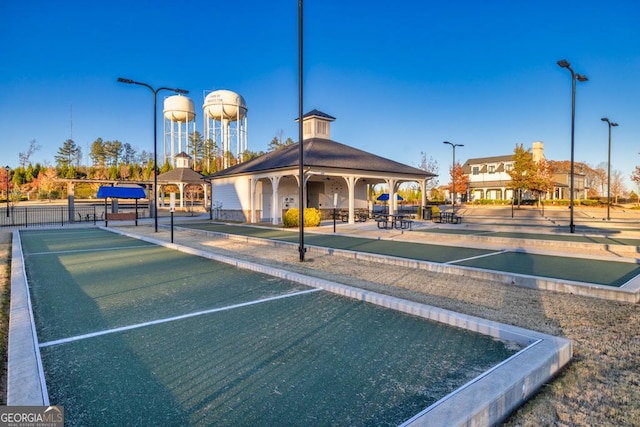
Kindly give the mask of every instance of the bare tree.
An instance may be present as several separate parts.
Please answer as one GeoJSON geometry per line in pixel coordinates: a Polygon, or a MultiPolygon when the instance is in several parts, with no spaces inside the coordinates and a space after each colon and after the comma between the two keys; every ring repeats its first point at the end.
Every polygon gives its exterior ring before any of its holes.
{"type": "Polygon", "coordinates": [[[617,205],[619,197],[623,195],[626,190],[624,184],[622,176],[622,172],[618,170],[612,171],[611,180],[611,192],[615,198],[615,202],[617,205]]]}
{"type": "Polygon", "coordinates": [[[24,168],[30,163],[30,159],[33,154],[37,151],[41,149],[41,145],[37,144],[37,140],[34,139],[30,141],[28,149],[24,152],[19,152],[19,162],[20,166],[24,168]]]}

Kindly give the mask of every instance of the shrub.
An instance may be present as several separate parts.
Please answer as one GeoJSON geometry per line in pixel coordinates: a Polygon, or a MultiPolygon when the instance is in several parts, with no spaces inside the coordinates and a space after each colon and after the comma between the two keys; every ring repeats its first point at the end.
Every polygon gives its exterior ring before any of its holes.
{"type": "MultiPolygon", "coordinates": [[[[319,226],[321,217],[320,210],[313,208],[305,208],[304,213],[304,227],[315,227],[319,226]]],[[[299,227],[299,212],[298,208],[291,208],[284,214],[283,219],[283,223],[284,227],[299,227]]]]}

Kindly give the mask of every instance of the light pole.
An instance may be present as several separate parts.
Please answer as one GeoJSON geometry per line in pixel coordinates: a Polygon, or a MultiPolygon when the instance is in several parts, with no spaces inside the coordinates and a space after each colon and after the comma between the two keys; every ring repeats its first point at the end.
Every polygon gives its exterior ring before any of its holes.
{"type": "Polygon", "coordinates": [[[455,213],[455,201],[456,197],[455,176],[455,151],[456,147],[462,147],[465,145],[463,144],[456,144],[449,142],[445,141],[442,143],[452,146],[453,156],[453,160],[451,172],[452,178],[452,213],[455,213]]]}
{"type": "Polygon", "coordinates": [[[298,124],[299,144],[298,160],[299,186],[298,190],[299,194],[299,261],[304,263],[306,250],[304,243],[304,210],[306,205],[305,188],[304,160],[303,125],[303,0],[299,0],[298,3],[298,116],[299,120],[298,124]]]}
{"type": "Polygon", "coordinates": [[[153,94],[153,110],[154,132],[154,143],[153,152],[154,160],[153,164],[154,168],[153,203],[155,232],[158,232],[158,216],[157,211],[158,207],[157,200],[157,130],[157,118],[156,105],[157,93],[163,90],[168,90],[180,94],[189,94],[188,90],[165,87],[162,87],[155,89],[148,84],[124,78],[118,78],[117,81],[123,83],[140,85],[148,88],[153,94]]]}
{"type": "Polygon", "coordinates": [[[9,212],[10,205],[9,202],[9,180],[10,168],[7,164],[7,166],[5,166],[6,176],[6,203],[7,207],[6,212],[6,216],[8,219],[10,215],[9,212]]]}
{"type": "Polygon", "coordinates": [[[571,125],[571,147],[570,170],[570,233],[575,233],[574,214],[574,171],[575,167],[574,162],[574,140],[575,118],[575,104],[576,84],[576,80],[583,82],[587,81],[589,79],[584,75],[575,73],[571,67],[569,62],[564,59],[556,62],[561,68],[565,68],[570,71],[572,80],[572,102],[571,125]]]}
{"type": "Polygon", "coordinates": [[[608,170],[607,193],[607,220],[610,220],[611,192],[610,194],[611,178],[611,131],[612,127],[617,127],[619,123],[612,122],[607,118],[605,117],[600,120],[607,122],[608,126],[608,170]]]}

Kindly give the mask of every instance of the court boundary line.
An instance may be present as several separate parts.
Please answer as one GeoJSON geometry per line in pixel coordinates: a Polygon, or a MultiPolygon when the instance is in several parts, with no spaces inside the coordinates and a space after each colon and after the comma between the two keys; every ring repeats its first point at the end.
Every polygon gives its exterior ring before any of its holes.
{"type": "Polygon", "coordinates": [[[499,255],[510,252],[506,250],[501,250],[503,251],[498,251],[480,255],[475,256],[462,259],[459,259],[445,262],[444,264],[454,264],[458,263],[477,259],[494,256],[499,255]]]}
{"type": "Polygon", "coordinates": [[[204,310],[191,313],[134,324],[75,336],[54,340],[39,344],[39,348],[44,348],[83,340],[96,337],[148,327],[185,319],[241,308],[301,295],[323,291],[319,288],[314,288],[306,290],[290,293],[231,305],[227,306],[204,310]]]}
{"type": "Polygon", "coordinates": [[[134,249],[139,248],[154,248],[154,245],[138,245],[134,246],[127,246],[108,248],[101,248],[89,249],[77,250],[61,251],[43,252],[39,252],[28,254],[26,254],[26,257],[45,255],[56,254],[54,255],[63,254],[68,254],[90,252],[98,252],[114,250],[120,250],[132,248],[134,249]]]}

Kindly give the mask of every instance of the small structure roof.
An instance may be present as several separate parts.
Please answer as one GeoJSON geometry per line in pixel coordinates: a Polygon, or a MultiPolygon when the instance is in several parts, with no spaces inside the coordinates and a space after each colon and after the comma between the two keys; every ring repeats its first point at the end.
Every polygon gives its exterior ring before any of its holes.
{"type": "MultiPolygon", "coordinates": [[[[391,172],[395,174],[414,176],[418,175],[428,177],[435,176],[435,174],[372,154],[329,139],[318,138],[304,139],[304,164],[311,167],[324,168],[346,169],[373,172],[387,173],[391,172]]],[[[206,179],[289,169],[299,166],[299,143],[293,144],[223,170],[205,177],[206,179]]]]}
{"type": "Polygon", "coordinates": [[[111,186],[100,186],[97,194],[97,198],[118,198],[137,199],[141,199],[146,197],[144,189],[140,187],[133,187],[111,186]]]}
{"type": "Polygon", "coordinates": [[[169,171],[158,176],[158,181],[167,182],[180,182],[190,184],[203,184],[203,175],[189,168],[176,168],[169,171]]]}

